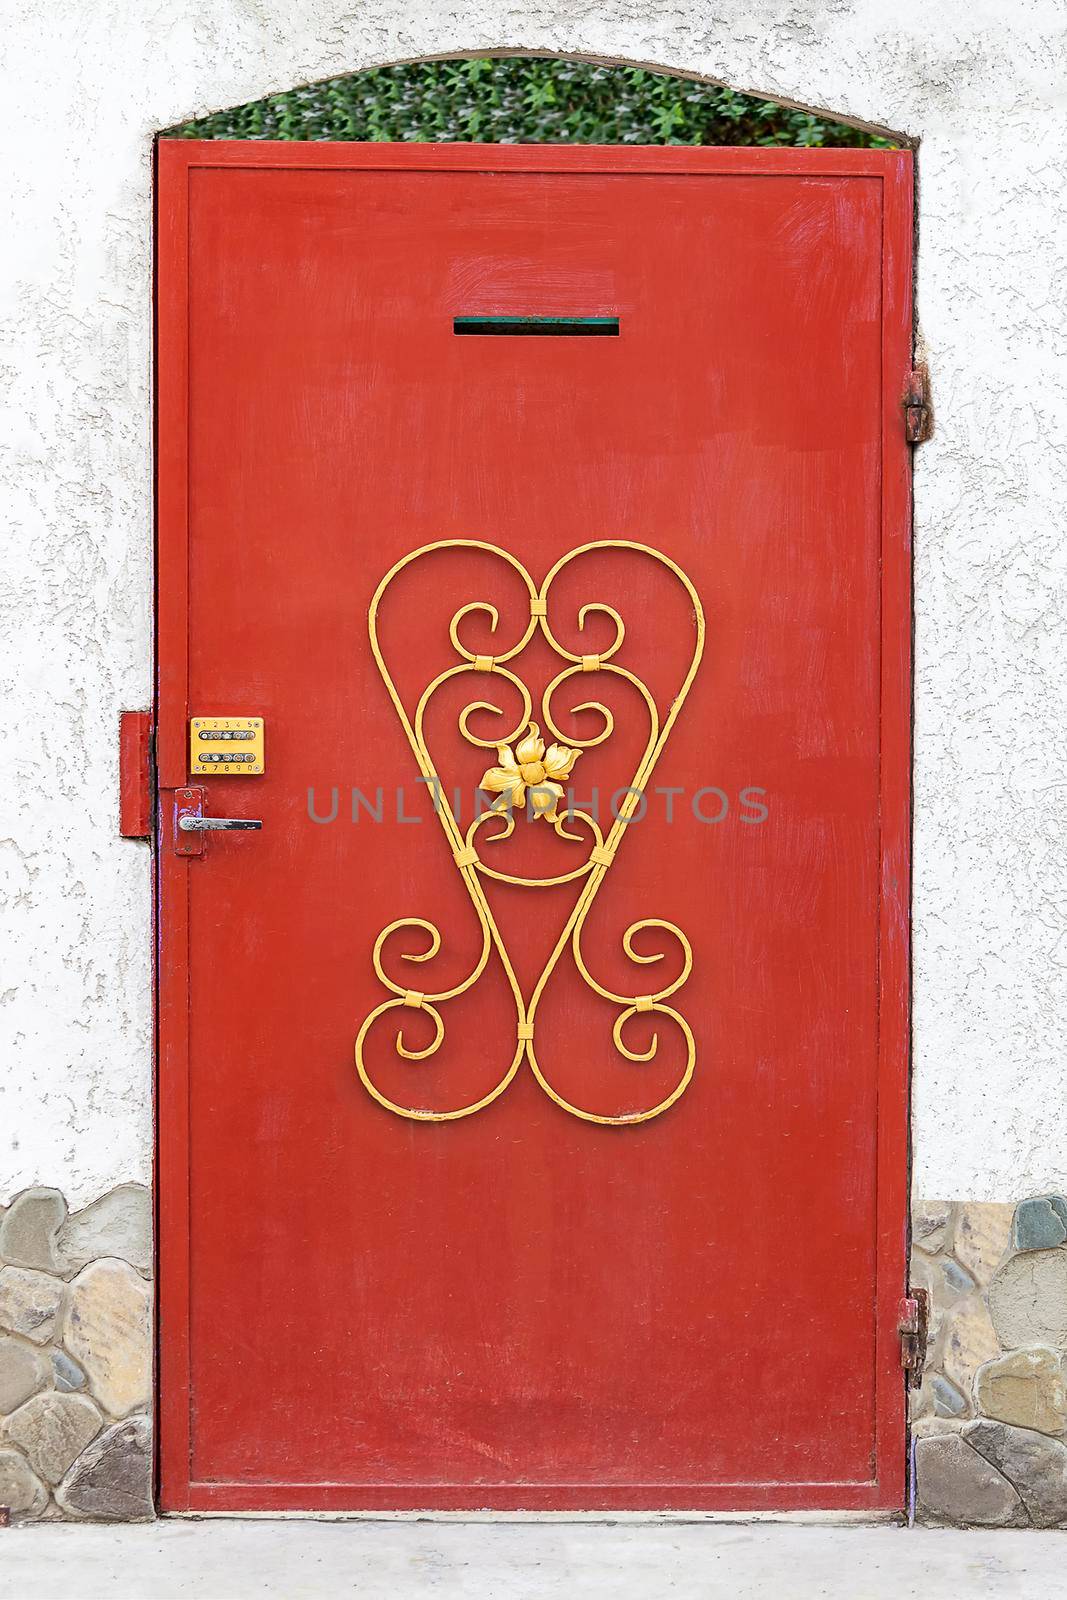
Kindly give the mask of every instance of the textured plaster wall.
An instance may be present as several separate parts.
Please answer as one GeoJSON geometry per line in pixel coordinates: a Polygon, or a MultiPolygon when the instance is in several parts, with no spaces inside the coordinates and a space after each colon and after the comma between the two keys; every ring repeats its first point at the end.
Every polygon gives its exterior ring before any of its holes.
{"type": "Polygon", "coordinates": [[[28,6],[2,0],[7,158],[3,164],[4,274],[0,496],[6,550],[0,571],[4,716],[0,837],[4,932],[0,986],[0,1199],[35,1180],[63,1187],[73,1205],[150,1171],[149,861],[145,847],[116,839],[116,712],[148,703],[150,690],[150,148],[153,131],[190,115],[375,62],[497,46],[657,62],[920,136],[919,317],[936,384],[939,429],[917,464],[916,1177],[920,1192],[999,1201],[1066,1182],[1064,1036],[1067,1031],[1067,776],[1064,772],[1067,438],[1065,11],[1057,0],[963,0],[892,8],[882,0],[669,0],[523,0],[340,0],[123,3],[71,0],[28,6]]]}

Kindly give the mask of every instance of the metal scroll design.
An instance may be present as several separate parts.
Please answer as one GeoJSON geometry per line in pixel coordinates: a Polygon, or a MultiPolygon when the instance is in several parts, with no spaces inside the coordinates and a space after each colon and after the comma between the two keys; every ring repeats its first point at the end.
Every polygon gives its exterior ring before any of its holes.
{"type": "Polygon", "coordinates": [[[371,649],[422,776],[435,794],[435,810],[482,929],[482,950],[472,970],[458,985],[435,992],[418,991],[392,978],[385,970],[383,949],[393,933],[415,929],[428,936],[428,948],[401,958],[412,963],[431,961],[441,948],[441,934],[435,923],[418,916],[399,917],[380,931],[373,949],[374,972],[392,996],[373,1009],[361,1025],[355,1045],[355,1063],[364,1087],[385,1109],[410,1120],[440,1122],[471,1116],[503,1095],[525,1059],[542,1090],[563,1110],[585,1121],[605,1125],[637,1125],[661,1115],[681,1097],[692,1079],[696,1057],[695,1036],[683,1015],[666,1002],[684,985],[692,968],[692,948],[684,932],[673,923],[652,916],[632,923],[623,934],[623,952],[637,964],[662,961],[664,952],[640,953],[632,942],[642,930],[656,930],[675,939],[682,954],[681,969],[671,982],[650,992],[626,996],[605,987],[590,972],[581,943],[587,918],[690,690],[704,650],[705,623],[702,605],[691,580],[672,559],[651,547],[629,540],[601,540],[578,546],[555,563],[539,589],[521,562],[501,547],[477,540],[449,539],[421,546],[397,562],[379,583],[368,614],[371,649]],[[603,672],[625,680],[638,692],[648,714],[649,732],[638,766],[606,837],[591,814],[564,805],[545,817],[561,838],[582,841],[566,824],[585,826],[592,842],[585,863],[567,873],[541,879],[521,878],[481,861],[476,836],[489,821],[503,822],[500,832],[484,838],[506,839],[515,828],[514,816],[494,803],[462,831],[437,773],[425,734],[426,711],[435,693],[452,678],[470,673],[505,680],[519,693],[523,714],[509,733],[495,740],[480,739],[468,725],[475,710],[505,714],[488,700],[473,700],[458,715],[458,729],[469,744],[504,755],[514,741],[536,739],[541,728],[531,720],[532,700],[524,681],[507,665],[521,655],[538,629],[565,665],[541,695],[541,722],[565,757],[604,744],[614,732],[613,712],[599,701],[584,701],[570,711],[594,710],[604,718],[600,732],[586,739],[560,735],[551,709],[557,692],[574,677],[603,672]],[[457,609],[448,630],[459,661],[439,674],[424,690],[410,717],[386,663],[378,632],[379,609],[386,591],[403,569],[434,551],[467,549],[491,554],[508,564],[527,587],[530,617],[517,643],[490,658],[467,649],[459,635],[465,617],[477,611],[489,617],[493,633],[500,622],[496,606],[478,600],[457,609]],[[634,1015],[649,1014],[666,1017],[680,1030],[686,1049],[685,1069],[669,1094],[648,1109],[608,1116],[574,1105],[553,1086],[538,1058],[534,1037],[537,1012],[550,978],[569,943],[578,972],[592,991],[621,1008],[613,1025],[613,1040],[620,1055],[630,1062],[650,1062],[658,1051],[658,1032],[643,1053],[628,1048],[622,1032],[634,1015]],[[590,601],[577,612],[579,630],[592,612],[611,619],[616,633],[610,645],[596,654],[580,655],[559,644],[549,621],[551,584],[572,561],[596,551],[637,552],[666,568],[686,590],[693,607],[695,630],[693,650],[681,686],[662,719],[655,700],[640,678],[615,660],[625,638],[624,620],[612,606],[590,601]],[[421,1010],[430,1016],[435,1030],[432,1042],[422,1049],[407,1049],[401,1027],[394,1042],[398,1055],[409,1062],[423,1061],[437,1053],[446,1034],[440,1006],[474,988],[495,948],[517,1008],[516,1042],[509,1064],[493,1088],[474,1102],[444,1111],[401,1105],[387,1096],[373,1081],[363,1056],[368,1034],[378,1019],[393,1011],[421,1010]],[[581,880],[582,887],[529,999],[524,996],[485,890],[484,878],[538,890],[581,880]]]}

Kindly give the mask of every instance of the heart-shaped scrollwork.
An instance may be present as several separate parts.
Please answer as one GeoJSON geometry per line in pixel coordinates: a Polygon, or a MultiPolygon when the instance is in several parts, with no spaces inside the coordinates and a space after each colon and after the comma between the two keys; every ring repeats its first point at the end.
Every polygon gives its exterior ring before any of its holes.
{"type": "Polygon", "coordinates": [[[384,948],[392,933],[412,929],[428,936],[428,948],[401,958],[413,962],[430,961],[442,947],[437,925],[421,917],[403,917],[385,926],[374,944],[373,967],[391,996],[366,1016],[355,1043],[355,1061],[362,1083],[378,1103],[399,1116],[420,1121],[447,1121],[469,1116],[491,1104],[507,1089],[525,1058],[542,1090],[562,1109],[583,1120],[606,1125],[630,1125],[649,1121],[674,1105],[692,1080],[696,1055],[694,1036],[686,1019],[667,1002],[684,984],[692,968],[692,948],[676,924],[649,917],[630,924],[623,937],[623,952],[635,963],[658,963],[664,953],[639,953],[633,937],[643,930],[658,929],[677,940],[683,959],[674,981],[648,993],[624,996],[604,987],[590,973],[582,951],[582,933],[590,911],[689,692],[703,653],[705,629],[703,609],[692,582],[675,562],[650,546],[627,540],[600,540],[576,547],[557,562],[538,588],[522,563],[504,549],[482,541],[454,539],[423,545],[398,561],[379,583],[369,610],[371,650],[423,778],[434,792],[436,812],[482,929],[482,949],[473,969],[461,983],[437,992],[418,991],[392,979],[385,970],[384,948]],[[647,1110],[606,1116],[570,1103],[549,1081],[535,1051],[535,1016],[549,980],[569,943],[578,972],[590,989],[621,1008],[612,1031],[617,1050],[630,1062],[649,1062],[657,1054],[658,1034],[644,1053],[630,1050],[621,1037],[628,1020],[641,1013],[666,1016],[680,1029],[687,1050],[684,1071],[669,1094],[647,1110]],[[529,617],[517,642],[491,658],[467,649],[460,636],[464,618],[475,611],[486,615],[495,634],[500,619],[496,607],[479,600],[460,607],[451,619],[448,632],[459,661],[431,680],[410,716],[387,665],[379,640],[378,621],[382,599],[397,576],[414,562],[436,551],[476,550],[502,559],[521,579],[528,593],[529,617]],[[686,673],[664,717],[642,679],[616,661],[625,639],[624,620],[612,606],[590,601],[578,613],[579,630],[592,612],[610,619],[615,630],[611,644],[596,654],[577,655],[558,642],[550,624],[550,591],[557,576],[577,558],[598,551],[633,551],[662,565],[684,586],[694,609],[694,643],[686,673]],[[434,1024],[434,1039],[420,1051],[406,1048],[401,1028],[394,1039],[397,1053],[407,1061],[422,1061],[438,1052],[446,1028],[438,1006],[474,988],[496,950],[516,1007],[516,1037],[508,1065],[494,1087],[474,1102],[446,1111],[401,1105],[384,1094],[372,1080],[365,1061],[365,1042],[376,1021],[390,1011],[409,1009],[427,1011],[434,1024]],[[598,711],[604,722],[597,735],[584,739],[559,733],[552,710],[556,693],[574,677],[603,673],[623,679],[636,690],[648,713],[649,733],[635,772],[606,836],[592,815],[565,803],[560,783],[582,751],[604,744],[615,730],[612,712],[599,701],[584,701],[571,711],[598,711]],[[496,797],[463,833],[436,770],[425,735],[426,712],[432,698],[448,680],[468,673],[505,680],[520,694],[521,716],[504,737],[485,741],[471,730],[468,718],[477,710],[504,714],[488,700],[471,701],[458,715],[458,729],[469,744],[496,752],[497,763],[482,781],[496,797]],[[581,890],[527,1001],[485,891],[485,878],[537,890],[581,880],[581,890]],[[564,839],[582,841],[575,824],[589,830],[590,848],[584,863],[567,873],[540,879],[520,877],[483,862],[476,847],[479,831],[492,820],[503,825],[493,839],[508,838],[516,826],[509,802],[526,803],[564,839]],[[565,665],[543,691],[539,723],[532,720],[532,698],[520,675],[511,668],[538,630],[565,665]],[[552,742],[541,739],[542,724],[552,742]]]}

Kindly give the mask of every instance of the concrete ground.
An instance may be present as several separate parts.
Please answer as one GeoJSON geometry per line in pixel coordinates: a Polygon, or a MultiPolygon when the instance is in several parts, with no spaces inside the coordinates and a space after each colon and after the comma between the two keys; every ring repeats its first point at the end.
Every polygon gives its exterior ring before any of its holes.
{"type": "Polygon", "coordinates": [[[338,1521],[216,1518],[133,1526],[49,1525],[0,1530],[0,1600],[323,1600],[351,1596],[364,1600],[685,1600],[969,1600],[1067,1600],[1067,1534],[1050,1532],[908,1530],[892,1527],[713,1523],[633,1524],[482,1522],[338,1521]]]}

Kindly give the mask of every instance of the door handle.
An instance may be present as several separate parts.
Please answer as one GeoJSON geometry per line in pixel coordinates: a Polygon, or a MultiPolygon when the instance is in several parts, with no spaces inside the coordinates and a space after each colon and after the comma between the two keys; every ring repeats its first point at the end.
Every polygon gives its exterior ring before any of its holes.
{"type": "Polygon", "coordinates": [[[176,855],[184,857],[200,857],[204,855],[207,834],[215,832],[259,831],[263,825],[260,819],[204,816],[204,806],[207,796],[204,788],[191,786],[174,790],[172,794],[173,806],[173,848],[176,855]]]}
{"type": "Polygon", "coordinates": [[[179,831],[186,832],[231,831],[260,830],[263,825],[261,820],[182,815],[178,821],[179,831]]]}

